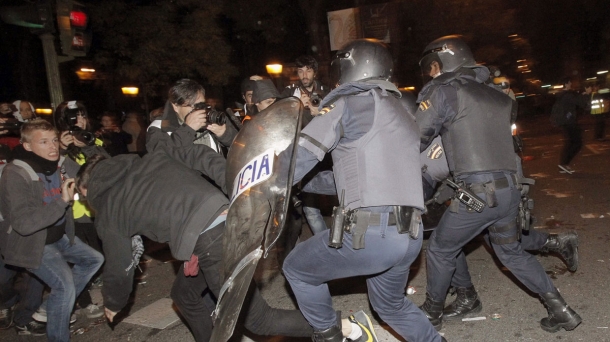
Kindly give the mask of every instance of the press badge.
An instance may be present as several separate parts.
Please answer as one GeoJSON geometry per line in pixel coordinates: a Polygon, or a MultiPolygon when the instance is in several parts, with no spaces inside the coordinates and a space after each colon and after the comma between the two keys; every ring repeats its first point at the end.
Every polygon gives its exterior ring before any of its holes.
{"type": "Polygon", "coordinates": [[[241,194],[253,186],[258,184],[267,180],[272,176],[274,159],[275,155],[275,150],[271,148],[249,161],[240,171],[235,178],[231,198],[231,202],[241,194]]]}

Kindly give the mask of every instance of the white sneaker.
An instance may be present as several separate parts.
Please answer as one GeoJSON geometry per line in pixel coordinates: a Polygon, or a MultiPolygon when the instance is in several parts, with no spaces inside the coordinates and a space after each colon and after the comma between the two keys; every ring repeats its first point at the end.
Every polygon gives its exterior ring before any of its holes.
{"type": "Polygon", "coordinates": [[[85,308],[80,310],[86,314],[87,318],[92,319],[102,317],[104,314],[104,310],[102,310],[99,306],[94,304],[90,304],[85,308]]]}
{"type": "MultiPolygon", "coordinates": [[[[39,307],[39,308],[32,316],[32,317],[35,321],[40,322],[46,323],[47,321],[47,313],[45,308],[39,307]]],[[[73,313],[70,318],[70,324],[72,324],[76,322],[77,318],[77,316],[73,313]]]]}
{"type": "Polygon", "coordinates": [[[568,165],[560,165],[562,164],[558,165],[559,169],[560,169],[560,173],[564,173],[573,174],[574,172],[573,168],[572,170],[568,165]]]}

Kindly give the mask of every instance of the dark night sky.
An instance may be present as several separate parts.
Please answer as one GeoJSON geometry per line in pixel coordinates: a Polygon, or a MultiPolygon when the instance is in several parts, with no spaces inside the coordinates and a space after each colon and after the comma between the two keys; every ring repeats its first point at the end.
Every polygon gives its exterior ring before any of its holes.
{"type": "MultiPolygon", "coordinates": [[[[531,77],[539,78],[545,82],[555,82],[563,76],[570,75],[585,78],[597,70],[610,67],[610,8],[606,0],[579,0],[570,1],[538,0],[534,1],[524,0],[507,1],[503,0],[412,0],[396,2],[399,24],[401,46],[392,46],[394,54],[400,57],[399,77],[403,83],[420,83],[417,64],[419,54],[427,42],[441,35],[452,33],[466,34],[474,51],[489,56],[499,56],[497,62],[506,66],[504,71],[512,77],[517,77],[515,59],[525,55],[533,60],[531,77]],[[526,43],[518,46],[511,45],[507,32],[518,33],[526,43]]],[[[280,43],[267,44],[262,37],[257,43],[255,53],[243,53],[248,47],[233,36],[230,22],[224,22],[228,41],[233,44],[236,52],[233,62],[244,76],[255,73],[264,73],[263,65],[273,58],[289,63],[300,54],[311,53],[310,47],[313,41],[328,41],[326,11],[386,2],[382,1],[349,0],[285,0],[286,6],[290,6],[291,20],[286,29],[290,38],[280,43]],[[311,26],[306,20],[315,16],[319,37],[315,37],[311,26]],[[303,10],[304,4],[311,7],[303,10]]],[[[0,23],[0,101],[28,98],[41,105],[48,103],[48,93],[40,40],[26,29],[0,23]]],[[[78,84],[73,72],[84,60],[78,60],[61,64],[61,72],[64,79],[66,96],[90,96],[82,92],[93,93],[99,90],[94,84],[78,84]]],[[[25,0],[4,0],[0,5],[27,4],[25,0]]],[[[322,59],[330,54],[327,46],[318,57],[322,59]]],[[[226,92],[235,92],[236,85],[226,87],[226,92]]],[[[98,106],[105,106],[109,101],[102,101],[98,106]]],[[[240,76],[233,82],[239,84],[240,76]]]]}

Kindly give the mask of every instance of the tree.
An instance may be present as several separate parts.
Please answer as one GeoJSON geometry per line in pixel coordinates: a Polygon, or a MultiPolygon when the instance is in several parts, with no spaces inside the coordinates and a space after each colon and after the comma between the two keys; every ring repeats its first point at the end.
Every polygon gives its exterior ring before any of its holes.
{"type": "Polygon", "coordinates": [[[94,33],[94,43],[92,49],[92,54],[96,63],[114,75],[136,82],[152,95],[159,86],[169,84],[180,78],[192,78],[209,85],[226,85],[237,70],[230,62],[231,47],[227,42],[219,20],[223,2],[219,0],[178,0],[172,1],[154,0],[136,3],[119,0],[99,0],[89,5],[94,33]]]}

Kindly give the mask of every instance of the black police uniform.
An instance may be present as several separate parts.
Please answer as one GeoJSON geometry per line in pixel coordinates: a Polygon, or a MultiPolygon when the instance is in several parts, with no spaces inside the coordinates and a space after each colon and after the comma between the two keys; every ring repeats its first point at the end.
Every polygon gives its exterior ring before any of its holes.
{"type": "Polygon", "coordinates": [[[515,222],[520,198],[516,175],[517,168],[510,130],[511,99],[485,85],[472,69],[461,68],[454,72],[442,74],[427,84],[420,94],[420,105],[415,115],[420,129],[423,151],[435,136],[441,134],[450,169],[456,182],[461,182],[470,187],[487,204],[480,214],[457,201],[446,211],[430,239],[430,244],[427,250],[427,265],[428,273],[427,292],[428,298],[435,302],[444,302],[450,284],[464,288],[473,287],[467,270],[466,261],[462,250],[463,246],[488,227],[493,248],[502,263],[526,286],[532,291],[540,294],[556,291],[550,279],[534,256],[524,251],[519,241],[515,222]],[[456,269],[466,270],[466,275],[452,278],[456,269]]]}

